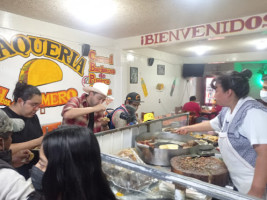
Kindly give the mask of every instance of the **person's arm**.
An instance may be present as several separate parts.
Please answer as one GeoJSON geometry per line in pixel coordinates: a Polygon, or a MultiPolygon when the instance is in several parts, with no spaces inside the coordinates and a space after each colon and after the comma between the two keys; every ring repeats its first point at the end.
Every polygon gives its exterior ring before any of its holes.
{"type": "Polygon", "coordinates": [[[29,149],[29,150],[41,145],[43,138],[43,136],[40,137],[36,139],[31,140],[26,142],[19,143],[15,143],[11,144],[10,149],[11,149],[13,154],[14,154],[21,150],[29,149]]]}
{"type": "Polygon", "coordinates": [[[253,145],[254,148],[257,154],[254,176],[251,188],[249,192],[248,191],[248,195],[255,196],[255,197],[262,198],[265,192],[267,183],[267,172],[266,168],[267,164],[267,144],[260,144],[256,145],[253,145]]]}
{"type": "Polygon", "coordinates": [[[188,126],[185,126],[180,128],[175,131],[176,133],[183,134],[188,134],[186,133],[191,132],[200,131],[198,132],[206,131],[210,131],[214,130],[210,124],[210,121],[203,121],[203,122],[196,124],[188,126]]]}
{"type": "Polygon", "coordinates": [[[93,107],[76,108],[72,108],[64,112],[63,117],[63,118],[68,119],[73,119],[80,116],[88,114],[94,112],[98,112],[102,111],[102,112],[106,110],[106,108],[103,104],[99,104],[93,107]]]}

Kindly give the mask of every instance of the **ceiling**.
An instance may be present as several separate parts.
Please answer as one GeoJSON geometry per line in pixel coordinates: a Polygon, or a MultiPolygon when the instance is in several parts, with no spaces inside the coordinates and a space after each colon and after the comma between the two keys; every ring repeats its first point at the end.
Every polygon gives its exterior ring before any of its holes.
{"type": "MultiPolygon", "coordinates": [[[[117,6],[117,10],[115,14],[103,23],[96,25],[89,25],[79,20],[71,13],[64,6],[68,0],[0,0],[0,10],[5,11],[43,21],[48,22],[67,27],[84,31],[114,39],[119,39],[168,30],[176,29],[230,19],[240,18],[267,12],[267,0],[187,0],[114,0],[117,6]]],[[[208,40],[185,42],[166,46],[154,47],[154,49],[186,57],[193,56],[192,52],[187,51],[188,47],[198,44],[217,46],[213,50],[209,52],[210,55],[257,51],[245,44],[250,40],[261,37],[267,38],[264,33],[254,33],[245,35],[229,37],[223,40],[209,41],[208,40]]],[[[83,8],[85,4],[80,3],[83,8]]]]}

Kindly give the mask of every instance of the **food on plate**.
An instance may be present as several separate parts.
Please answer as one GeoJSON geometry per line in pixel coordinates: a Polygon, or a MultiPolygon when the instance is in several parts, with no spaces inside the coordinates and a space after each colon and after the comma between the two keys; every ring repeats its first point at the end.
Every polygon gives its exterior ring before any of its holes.
{"type": "Polygon", "coordinates": [[[225,165],[221,160],[214,157],[193,157],[177,156],[172,158],[170,162],[171,164],[171,170],[176,173],[194,178],[210,183],[221,186],[225,186],[228,182],[228,171],[225,165]]]}
{"type": "Polygon", "coordinates": [[[159,149],[177,149],[180,147],[176,144],[163,144],[165,145],[161,145],[160,144],[159,149]]]}
{"type": "Polygon", "coordinates": [[[61,69],[58,64],[51,60],[47,59],[32,59],[24,64],[20,72],[19,79],[21,81],[30,85],[37,86],[43,85],[59,81],[61,81],[63,77],[63,74],[61,69]]]}

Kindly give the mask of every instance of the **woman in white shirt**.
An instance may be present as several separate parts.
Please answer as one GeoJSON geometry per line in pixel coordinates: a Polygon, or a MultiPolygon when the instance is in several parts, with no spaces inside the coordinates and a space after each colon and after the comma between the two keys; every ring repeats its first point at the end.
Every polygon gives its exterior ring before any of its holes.
{"type": "Polygon", "coordinates": [[[248,97],[249,89],[249,79],[252,75],[251,70],[245,70],[239,73],[235,71],[216,77],[211,83],[211,87],[215,90],[215,98],[218,104],[224,107],[218,116],[214,119],[190,126],[182,127],[176,131],[180,134],[185,134],[192,131],[207,131],[214,130],[219,133],[219,140],[218,142],[223,159],[230,173],[231,178],[235,186],[239,192],[257,197],[266,199],[267,172],[266,168],[267,164],[267,125],[266,121],[267,117],[267,108],[257,101],[250,97],[248,97]]]}

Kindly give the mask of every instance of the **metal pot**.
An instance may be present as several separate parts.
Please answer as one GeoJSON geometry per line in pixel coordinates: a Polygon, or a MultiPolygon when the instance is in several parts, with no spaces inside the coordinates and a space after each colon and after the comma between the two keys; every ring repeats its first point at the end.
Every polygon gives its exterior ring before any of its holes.
{"type": "Polygon", "coordinates": [[[189,141],[190,140],[195,140],[195,138],[188,135],[181,135],[168,132],[156,132],[154,133],[144,133],[137,136],[135,142],[137,152],[140,157],[145,163],[150,164],[164,166],[170,166],[170,159],[175,156],[195,153],[198,149],[198,145],[190,148],[184,149],[181,147],[178,149],[162,149],[149,147],[149,146],[138,143],[140,141],[142,141],[152,139],[160,140],[164,141],[169,140],[168,144],[169,143],[179,144],[179,142],[183,142],[185,143],[189,141]]]}

